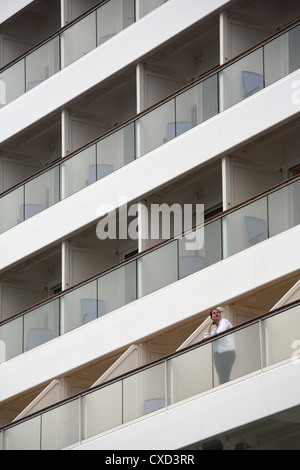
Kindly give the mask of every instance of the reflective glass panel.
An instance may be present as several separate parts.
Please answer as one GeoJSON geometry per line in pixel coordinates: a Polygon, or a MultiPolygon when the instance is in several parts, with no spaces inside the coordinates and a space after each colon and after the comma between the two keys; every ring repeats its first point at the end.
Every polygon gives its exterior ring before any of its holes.
{"type": "Polygon", "coordinates": [[[138,19],[139,19],[146,15],[155,9],[167,2],[169,0],[136,0],[137,18],[138,19]]]}
{"type": "Polygon", "coordinates": [[[269,219],[269,226],[270,236],[273,236],[299,224],[300,224],[300,180],[298,180],[272,193],[268,197],[269,219]]]}
{"type": "Polygon", "coordinates": [[[134,261],[116,269],[98,278],[98,298],[102,305],[103,313],[108,313],[135,300],[136,298],[136,262],[134,261]]]}
{"type": "Polygon", "coordinates": [[[138,270],[138,297],[141,297],[172,283],[178,279],[177,252],[177,240],[161,247],[148,254],[143,256],[137,260],[138,270]]]}
{"type": "Polygon", "coordinates": [[[59,336],[59,299],[56,299],[31,311],[24,315],[24,352],[47,342],[54,338],[59,336]]]}
{"type": "Polygon", "coordinates": [[[61,199],[63,199],[91,184],[95,182],[97,178],[96,153],[96,146],[93,145],[78,153],[71,158],[66,159],[63,163],[60,164],[60,185],[61,199]]]}
{"type": "Polygon", "coordinates": [[[121,380],[117,382],[86,395],[83,399],[84,407],[84,425],[83,438],[88,438],[95,435],[122,424],[122,382],[121,380]]]}
{"type": "Polygon", "coordinates": [[[25,60],[26,66],[26,91],[30,90],[38,85],[46,79],[50,77],[59,71],[59,37],[56,37],[47,43],[37,49],[33,52],[28,55],[25,60]]]}
{"type": "Polygon", "coordinates": [[[142,371],[124,379],[123,382],[123,404],[124,402],[123,416],[124,422],[126,422],[144,415],[158,410],[165,407],[165,363],[161,363],[150,368],[142,371]]]}
{"type": "Polygon", "coordinates": [[[217,73],[207,79],[180,94],[180,95],[176,97],[176,135],[179,135],[196,126],[218,113],[218,92],[217,73]]]}
{"type": "Polygon", "coordinates": [[[289,73],[291,73],[299,69],[300,67],[299,49],[300,39],[300,24],[292,29],[288,32],[289,40],[289,73]]]}
{"type": "Polygon", "coordinates": [[[105,42],[110,39],[118,33],[123,30],[134,22],[134,0],[110,0],[110,1],[101,6],[97,11],[97,26],[98,40],[97,45],[101,45],[105,42]]]}
{"type": "Polygon", "coordinates": [[[224,70],[219,73],[220,93],[220,103],[221,111],[243,100],[248,97],[253,95],[264,88],[263,63],[263,48],[260,48],[234,63],[225,68],[224,70]]]}
{"type": "Polygon", "coordinates": [[[0,198],[0,233],[2,233],[18,224],[23,221],[24,217],[24,186],[21,186],[6,194],[0,198]]]}
{"type": "Polygon", "coordinates": [[[172,404],[196,395],[209,389],[212,388],[212,347],[211,343],[209,343],[180,355],[168,361],[168,395],[170,403],[172,404]]]}
{"type": "Polygon", "coordinates": [[[41,446],[41,450],[58,450],[66,448],[79,442],[79,401],[78,399],[60,406],[47,412],[42,414],[42,427],[41,446]]]}
{"type": "Polygon", "coordinates": [[[259,326],[257,322],[256,324],[249,326],[234,333],[229,334],[213,341],[214,384],[216,386],[246,375],[256,371],[260,369],[261,365],[260,339],[259,332],[259,326]]]}
{"type": "Polygon", "coordinates": [[[136,147],[137,157],[144,155],[167,142],[175,138],[175,100],[170,100],[147,114],[136,120],[136,147]]]}
{"type": "Polygon", "coordinates": [[[198,271],[215,263],[222,259],[221,234],[221,218],[205,225],[190,233],[188,238],[186,236],[179,240],[179,279],[198,271]],[[199,244],[200,249],[196,249],[199,244]]]}
{"type": "Polygon", "coordinates": [[[4,433],[4,450],[40,450],[40,430],[41,416],[38,416],[8,429],[4,433]]]}
{"type": "Polygon", "coordinates": [[[223,244],[223,250],[224,258],[230,256],[256,244],[268,238],[267,198],[264,197],[235,211],[222,218],[223,244]]]}
{"type": "Polygon", "coordinates": [[[266,347],[265,354],[265,367],[288,359],[294,360],[295,364],[299,367],[300,327],[300,307],[299,305],[274,316],[269,318],[264,321],[265,347],[266,347]]]}
{"type": "Polygon", "coordinates": [[[61,334],[65,333],[97,318],[102,308],[102,302],[100,306],[97,297],[97,281],[95,280],[76,289],[60,297],[61,327],[61,334]]]}
{"type": "Polygon", "coordinates": [[[7,361],[23,353],[23,344],[22,340],[23,336],[23,315],[11,321],[0,326],[0,363],[7,361]]]}
{"type": "Polygon", "coordinates": [[[287,52],[288,32],[274,39],[268,43],[263,47],[264,51],[265,73],[265,86],[268,86],[285,76],[289,73],[288,71],[287,52]]]}
{"type": "Polygon", "coordinates": [[[132,123],[100,140],[97,144],[97,175],[96,172],[94,178],[98,180],[110,173],[124,166],[134,160],[134,123],[132,123]]]}
{"type": "Polygon", "coordinates": [[[93,12],[85,17],[66,30],[61,35],[61,55],[62,67],[66,67],[80,58],[92,50],[96,47],[96,12],[93,12]]]}
{"type": "Polygon", "coordinates": [[[24,59],[19,61],[15,64],[11,66],[0,74],[0,107],[8,104],[20,96],[25,93],[25,70],[24,59]]]}
{"type": "Polygon", "coordinates": [[[53,205],[59,202],[59,169],[57,166],[39,175],[25,184],[25,202],[23,210],[23,220],[26,220],[53,205]]]}

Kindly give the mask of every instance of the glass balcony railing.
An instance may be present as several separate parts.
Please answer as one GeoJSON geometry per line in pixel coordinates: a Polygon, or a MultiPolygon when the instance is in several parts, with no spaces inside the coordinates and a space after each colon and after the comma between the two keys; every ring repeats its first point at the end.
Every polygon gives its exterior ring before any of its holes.
{"type": "Polygon", "coordinates": [[[60,335],[64,334],[142,297],[250,247],[260,242],[300,224],[300,176],[250,201],[220,215],[201,226],[179,238],[175,238],[152,249],[80,285],[23,312],[0,324],[0,363],[11,359],[60,335]],[[205,241],[201,249],[191,249],[190,243],[200,239],[205,241]]]}
{"type": "MultiPolygon", "coordinates": [[[[83,148],[60,160],[51,166],[2,194],[0,198],[0,234],[4,232],[91,184],[124,166],[214,116],[223,110],[233,105],[299,68],[300,58],[296,51],[300,36],[300,25],[296,24],[291,28],[281,33],[234,61],[187,87],[163,102],[102,136],[83,148]]],[[[98,13],[104,8],[109,7],[111,2],[102,6],[98,13]]],[[[13,73],[14,78],[19,77],[19,73],[13,73]]]]}
{"type": "Polygon", "coordinates": [[[56,450],[74,447],[116,427],[142,418],[151,412],[164,412],[178,403],[204,394],[221,385],[231,384],[253,374],[262,374],[272,366],[300,360],[299,352],[295,346],[299,344],[300,321],[300,305],[299,301],[271,313],[262,316],[222,334],[167,357],[108,383],[94,388],[24,419],[0,429],[0,449],[5,450],[56,450]],[[232,349],[233,360],[228,370],[228,376],[224,377],[218,372],[217,357],[224,350],[225,344],[232,349]],[[294,325],[289,329],[287,325],[294,325]]]}
{"type": "Polygon", "coordinates": [[[162,5],[168,0],[125,0],[104,0],[57,33],[48,38],[25,54],[0,70],[0,108],[8,104],[80,58],[97,47],[101,45],[145,15],[162,5]]]}

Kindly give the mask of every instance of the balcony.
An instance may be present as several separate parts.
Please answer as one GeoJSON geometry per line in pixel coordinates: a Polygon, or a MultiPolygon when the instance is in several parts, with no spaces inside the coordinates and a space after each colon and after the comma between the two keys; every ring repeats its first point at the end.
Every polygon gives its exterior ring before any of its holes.
{"type": "Polygon", "coordinates": [[[59,31],[40,43],[25,54],[0,70],[0,108],[8,104],[65,68],[99,46],[103,44],[144,16],[165,3],[169,0],[157,0],[152,4],[143,0],[131,0],[127,1],[113,0],[104,0],[59,31]]]}
{"type": "Polygon", "coordinates": [[[103,435],[114,428],[121,429],[124,424],[136,423],[151,414],[168,413],[178,405],[186,403],[196,398],[203,398],[214,390],[225,390],[228,385],[235,385],[254,376],[263,376],[275,367],[299,360],[298,338],[300,305],[298,301],[285,307],[273,311],[218,336],[177,352],[161,360],[98,387],[97,386],[57,405],[0,429],[3,450],[26,449],[39,450],[72,448],[103,435]],[[216,348],[220,351],[224,344],[230,342],[234,349],[235,359],[228,379],[224,382],[216,371],[214,359],[216,348]],[[286,324],[294,325],[292,329],[285,328],[286,324]]]}
{"type": "Polygon", "coordinates": [[[162,102],[112,130],[107,132],[87,145],[74,152],[70,156],[59,159],[54,163],[25,181],[2,193],[0,200],[0,233],[4,232],[110,174],[195,127],[241,101],[253,95],[299,68],[299,64],[294,49],[300,30],[299,24],[296,23],[239,57],[181,90],[162,102]],[[286,54],[283,43],[289,48],[288,61],[286,54]]]}
{"type": "Polygon", "coordinates": [[[89,280],[23,312],[0,324],[1,351],[0,362],[5,362],[23,353],[130,303],[155,291],[239,253],[300,224],[299,202],[300,198],[300,176],[297,177],[237,207],[209,220],[205,224],[186,234],[173,239],[141,254],[89,280]]]}

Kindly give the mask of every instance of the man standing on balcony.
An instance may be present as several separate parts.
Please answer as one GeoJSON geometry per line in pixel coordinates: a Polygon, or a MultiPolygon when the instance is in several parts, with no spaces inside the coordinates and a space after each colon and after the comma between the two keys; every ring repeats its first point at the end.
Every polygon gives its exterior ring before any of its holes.
{"type": "MultiPolygon", "coordinates": [[[[236,357],[235,350],[235,346],[234,341],[233,334],[225,336],[218,340],[215,340],[213,344],[214,352],[214,362],[215,366],[219,379],[220,384],[227,383],[230,379],[230,375],[232,367],[236,357]]],[[[214,336],[232,328],[232,324],[226,319],[222,318],[221,312],[217,307],[210,312],[211,321],[204,335],[204,339],[210,337],[214,336]],[[211,332],[211,329],[213,326],[215,327],[211,332]]]]}

